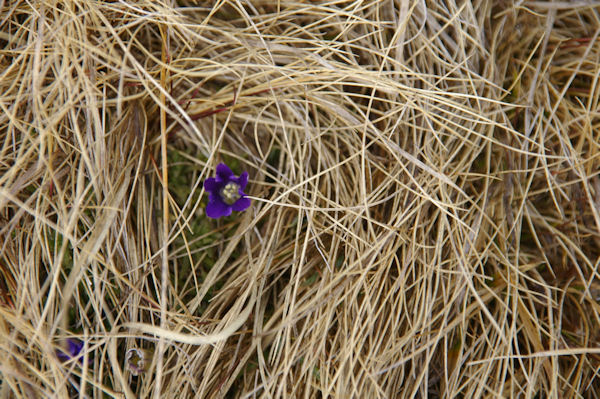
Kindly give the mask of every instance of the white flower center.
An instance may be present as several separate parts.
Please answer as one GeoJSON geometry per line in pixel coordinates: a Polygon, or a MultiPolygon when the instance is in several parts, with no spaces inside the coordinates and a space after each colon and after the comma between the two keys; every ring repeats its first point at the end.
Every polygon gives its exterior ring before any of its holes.
{"type": "Polygon", "coordinates": [[[231,205],[235,203],[241,196],[239,193],[240,186],[236,183],[232,182],[229,182],[221,189],[219,193],[222,199],[226,204],[231,205]]]}

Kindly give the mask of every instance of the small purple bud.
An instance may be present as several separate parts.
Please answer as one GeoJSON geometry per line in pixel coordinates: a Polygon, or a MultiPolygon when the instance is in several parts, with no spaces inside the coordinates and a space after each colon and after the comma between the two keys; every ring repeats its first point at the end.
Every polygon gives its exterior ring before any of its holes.
{"type": "Polygon", "coordinates": [[[127,350],[125,359],[127,367],[130,371],[132,375],[137,376],[141,374],[147,370],[151,362],[153,352],[148,350],[142,350],[135,348],[127,350]]]}
{"type": "Polygon", "coordinates": [[[84,342],[80,340],[76,339],[68,338],[67,341],[67,353],[60,349],[56,351],[56,355],[62,362],[66,362],[72,359],[77,359],[79,363],[82,363],[84,355],[81,353],[84,347],[84,342]]]}

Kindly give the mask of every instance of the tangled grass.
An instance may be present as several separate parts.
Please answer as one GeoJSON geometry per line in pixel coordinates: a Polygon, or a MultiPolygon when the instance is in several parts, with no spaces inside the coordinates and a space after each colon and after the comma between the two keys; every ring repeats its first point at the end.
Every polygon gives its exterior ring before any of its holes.
{"type": "Polygon", "coordinates": [[[0,398],[93,397],[152,398],[338,398],[451,397],[596,398],[600,396],[600,124],[599,116],[600,6],[585,2],[500,1],[217,1],[205,2],[150,0],[136,1],[0,1],[0,398]],[[205,196],[202,183],[222,161],[236,172],[249,171],[250,210],[215,221],[204,216],[205,196]],[[76,338],[83,343],[83,360],[61,361],[56,354],[76,338]]]}

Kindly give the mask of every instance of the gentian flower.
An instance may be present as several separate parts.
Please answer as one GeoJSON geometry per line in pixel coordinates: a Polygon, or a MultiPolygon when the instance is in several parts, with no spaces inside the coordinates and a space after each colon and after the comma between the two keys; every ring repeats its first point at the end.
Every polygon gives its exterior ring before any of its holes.
{"type": "Polygon", "coordinates": [[[61,350],[57,350],[56,353],[57,357],[63,362],[65,362],[75,358],[81,363],[84,355],[81,352],[84,346],[84,342],[76,339],[69,338],[67,341],[67,353],[61,350]]]}
{"type": "Polygon", "coordinates": [[[247,185],[248,179],[248,173],[244,172],[237,178],[226,164],[220,163],[216,169],[216,177],[212,177],[205,180],[204,185],[205,190],[209,193],[209,201],[206,208],[206,215],[211,218],[219,218],[223,216],[228,216],[234,211],[245,211],[250,205],[251,201],[243,191],[247,185]]]}

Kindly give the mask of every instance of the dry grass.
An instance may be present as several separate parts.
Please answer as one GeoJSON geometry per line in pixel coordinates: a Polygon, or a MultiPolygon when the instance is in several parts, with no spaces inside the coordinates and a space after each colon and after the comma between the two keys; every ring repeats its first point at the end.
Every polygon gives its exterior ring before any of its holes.
{"type": "Polygon", "coordinates": [[[596,398],[600,389],[600,85],[600,7],[583,2],[491,1],[205,1],[137,1],[0,1],[0,398],[92,397],[157,398],[340,398],[449,397],[596,398]],[[250,171],[250,210],[216,221],[205,218],[203,182],[223,160],[237,172],[250,171]],[[76,336],[85,342],[86,361],[61,363],[54,353],[76,336]],[[127,366],[127,350],[147,349],[148,369],[136,377],[127,366]]]}

